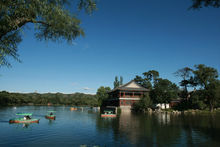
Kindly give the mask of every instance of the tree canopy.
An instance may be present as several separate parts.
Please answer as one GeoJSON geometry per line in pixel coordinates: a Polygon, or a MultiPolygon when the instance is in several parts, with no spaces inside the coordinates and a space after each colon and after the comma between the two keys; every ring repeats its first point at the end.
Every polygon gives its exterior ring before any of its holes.
{"type": "Polygon", "coordinates": [[[155,70],[149,70],[149,71],[142,73],[143,75],[143,79],[142,77],[137,75],[134,79],[136,82],[146,88],[151,89],[152,89],[152,84],[153,86],[159,77],[159,72],[155,70]]]}
{"type": "Polygon", "coordinates": [[[196,70],[193,72],[195,76],[194,79],[198,86],[200,86],[201,90],[203,90],[204,99],[206,100],[209,105],[211,111],[213,111],[214,107],[215,107],[215,103],[218,101],[216,95],[216,91],[218,91],[219,84],[218,75],[218,71],[215,69],[211,67],[208,67],[203,64],[198,64],[200,65],[195,65],[196,70]]]}
{"type": "Polygon", "coordinates": [[[208,67],[203,64],[198,64],[200,65],[195,65],[196,70],[194,70],[195,79],[194,79],[197,84],[203,88],[207,89],[208,84],[210,84],[210,83],[218,78],[218,74],[217,70],[211,67],[208,67]]]}
{"type": "Polygon", "coordinates": [[[48,105],[48,103],[55,105],[67,105],[86,106],[98,106],[98,101],[95,95],[79,93],[70,94],[54,93],[46,93],[42,94],[36,93],[10,93],[5,91],[1,91],[0,94],[0,106],[20,105],[48,105]]]}
{"type": "Polygon", "coordinates": [[[114,88],[116,88],[122,85],[123,85],[123,78],[124,77],[120,76],[120,80],[118,80],[118,76],[115,76],[115,80],[113,84],[114,86],[114,88]]]}
{"type": "Polygon", "coordinates": [[[173,83],[167,79],[158,78],[156,84],[155,82],[154,88],[151,92],[150,95],[154,102],[155,103],[167,103],[171,101],[172,99],[176,99],[178,96],[178,89],[177,85],[173,83]]]}
{"type": "Polygon", "coordinates": [[[108,92],[112,89],[110,87],[106,87],[102,86],[98,88],[97,91],[96,95],[98,99],[98,105],[101,106],[103,101],[107,99],[109,97],[108,92]]]}
{"type": "Polygon", "coordinates": [[[204,7],[210,7],[208,6],[218,8],[220,7],[220,0],[191,0],[193,1],[193,5],[190,7],[196,9],[204,7]]]}
{"type": "Polygon", "coordinates": [[[78,4],[74,3],[70,0],[12,0],[14,1],[8,0],[1,0],[0,3],[0,66],[6,65],[7,66],[11,66],[7,58],[12,57],[18,61],[18,56],[17,52],[18,48],[18,44],[22,41],[22,29],[29,23],[35,24],[35,37],[40,40],[49,40],[56,41],[60,39],[64,39],[70,42],[79,36],[84,35],[83,29],[80,26],[80,21],[77,16],[73,11],[68,9],[69,5],[73,10],[75,5],[77,5],[78,10],[84,10],[88,13],[92,13],[92,11],[96,9],[96,5],[95,0],[78,0],[78,4]]]}
{"type": "Polygon", "coordinates": [[[180,69],[174,73],[175,75],[182,78],[182,80],[180,82],[180,86],[183,86],[184,87],[184,91],[182,93],[182,97],[186,98],[188,95],[188,91],[187,87],[191,86],[193,84],[192,75],[193,70],[192,69],[188,67],[183,67],[185,68],[180,69]]]}

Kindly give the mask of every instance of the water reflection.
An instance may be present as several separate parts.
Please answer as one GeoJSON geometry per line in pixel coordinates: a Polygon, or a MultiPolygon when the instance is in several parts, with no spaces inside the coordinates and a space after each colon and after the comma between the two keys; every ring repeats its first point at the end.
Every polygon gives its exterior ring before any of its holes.
{"type": "Polygon", "coordinates": [[[48,123],[51,127],[53,125],[55,120],[49,119],[48,118],[48,123]]]}
{"type": "Polygon", "coordinates": [[[123,112],[115,118],[102,118],[98,110],[84,107],[83,110],[70,111],[70,107],[36,106],[22,107],[17,107],[16,111],[13,107],[8,107],[0,109],[0,135],[1,137],[0,146],[31,146],[35,145],[44,146],[79,146],[84,144],[88,145],[111,146],[220,146],[220,115],[174,115],[167,113],[149,114],[138,114],[126,112],[123,112]],[[27,112],[33,112],[35,117],[40,119],[40,124],[9,124],[8,120],[13,117],[16,112],[27,112]],[[56,111],[57,121],[45,119],[45,115],[49,109],[56,111]]]}
{"type": "Polygon", "coordinates": [[[171,122],[170,121],[171,114],[167,113],[159,113],[156,115],[158,123],[159,123],[163,125],[167,125],[171,122]]]}
{"type": "Polygon", "coordinates": [[[19,130],[28,130],[32,129],[33,125],[34,125],[36,124],[24,123],[12,123],[14,124],[9,124],[11,127],[19,130]]]}
{"type": "Polygon", "coordinates": [[[182,144],[189,145],[189,146],[194,145],[209,145],[211,141],[213,145],[219,144],[220,130],[219,126],[220,126],[219,118],[217,122],[216,116],[205,116],[205,117],[189,115],[190,116],[180,115],[174,115],[167,113],[161,113],[149,115],[145,114],[146,115],[140,114],[135,114],[127,112],[122,112],[117,118],[113,119],[104,119],[99,117],[97,120],[97,130],[101,132],[106,131],[111,131],[112,129],[114,135],[114,139],[122,141],[121,143],[128,144],[138,145],[149,144],[153,145],[154,144],[161,145],[161,146],[182,144]],[[128,141],[126,143],[122,140],[128,141]]]}
{"type": "Polygon", "coordinates": [[[23,124],[22,127],[24,128],[28,128],[30,124],[23,124]]]}

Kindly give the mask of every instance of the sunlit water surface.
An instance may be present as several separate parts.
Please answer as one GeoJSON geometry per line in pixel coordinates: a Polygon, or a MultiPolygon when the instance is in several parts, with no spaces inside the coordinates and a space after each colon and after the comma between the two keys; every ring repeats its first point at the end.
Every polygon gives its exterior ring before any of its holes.
{"type": "Polygon", "coordinates": [[[116,118],[101,118],[99,112],[95,109],[88,108],[84,107],[83,109],[79,108],[75,111],[70,111],[70,107],[58,106],[60,107],[44,106],[22,106],[18,107],[8,107],[0,108],[0,147],[8,146],[6,147],[15,146],[29,146],[33,147],[36,146],[40,147],[47,146],[85,146],[220,146],[220,114],[212,115],[178,115],[162,114],[150,115],[126,113],[122,113],[116,118]],[[9,124],[9,119],[16,117],[17,112],[33,112],[33,118],[39,118],[40,120],[39,124],[36,123],[28,125],[20,124],[9,124]],[[57,120],[49,120],[44,117],[48,110],[52,110],[56,111],[57,120]]]}

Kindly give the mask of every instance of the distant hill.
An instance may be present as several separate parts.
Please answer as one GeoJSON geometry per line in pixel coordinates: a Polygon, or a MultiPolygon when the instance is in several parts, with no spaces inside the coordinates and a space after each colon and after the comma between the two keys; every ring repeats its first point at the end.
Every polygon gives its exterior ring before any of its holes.
{"type": "Polygon", "coordinates": [[[66,105],[85,106],[97,106],[98,102],[97,101],[96,95],[91,94],[77,93],[70,94],[56,93],[42,93],[44,94],[36,93],[12,93],[5,91],[1,91],[0,94],[0,106],[20,105],[49,105],[47,104],[56,105],[66,105]]]}

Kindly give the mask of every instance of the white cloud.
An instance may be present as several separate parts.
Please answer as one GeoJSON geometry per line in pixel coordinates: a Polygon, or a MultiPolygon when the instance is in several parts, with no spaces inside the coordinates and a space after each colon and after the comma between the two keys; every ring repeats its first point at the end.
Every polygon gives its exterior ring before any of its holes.
{"type": "Polygon", "coordinates": [[[83,90],[92,90],[92,88],[87,87],[83,87],[83,90]]]}

